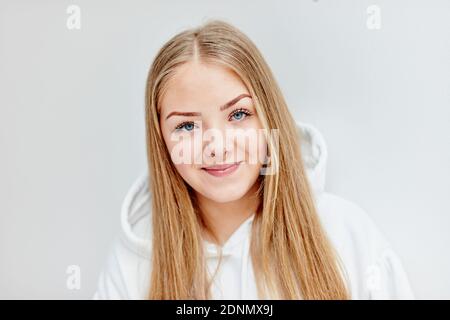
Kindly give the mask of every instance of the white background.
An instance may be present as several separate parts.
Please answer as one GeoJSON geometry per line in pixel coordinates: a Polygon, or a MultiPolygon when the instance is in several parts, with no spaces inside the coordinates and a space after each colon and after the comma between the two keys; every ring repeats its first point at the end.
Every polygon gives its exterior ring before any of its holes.
{"type": "Polygon", "coordinates": [[[356,203],[366,210],[389,239],[401,258],[418,298],[450,298],[450,215],[449,193],[450,187],[450,0],[413,1],[409,0],[372,1],[358,0],[262,1],[121,1],[10,1],[0,0],[0,298],[44,298],[78,299],[91,298],[111,240],[118,233],[120,205],[127,190],[135,178],[146,169],[144,127],[144,87],[149,65],[160,46],[174,34],[203,22],[208,18],[221,18],[236,25],[256,43],[271,66],[296,119],[313,124],[323,133],[329,148],[327,189],[356,203]],[[66,8],[73,3],[81,8],[81,30],[68,30],[66,8]],[[66,267],[77,264],[81,269],[81,290],[68,290],[66,267]],[[378,5],[381,10],[381,30],[372,30],[367,27],[369,5],[378,5]]]}

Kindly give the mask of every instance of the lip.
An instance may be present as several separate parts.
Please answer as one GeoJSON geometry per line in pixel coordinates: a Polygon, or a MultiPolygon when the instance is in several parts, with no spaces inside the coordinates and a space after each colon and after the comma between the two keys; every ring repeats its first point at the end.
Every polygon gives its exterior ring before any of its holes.
{"type": "Polygon", "coordinates": [[[216,177],[223,177],[231,174],[237,170],[241,162],[235,162],[237,163],[228,164],[224,164],[207,167],[202,168],[205,172],[216,177]]]}

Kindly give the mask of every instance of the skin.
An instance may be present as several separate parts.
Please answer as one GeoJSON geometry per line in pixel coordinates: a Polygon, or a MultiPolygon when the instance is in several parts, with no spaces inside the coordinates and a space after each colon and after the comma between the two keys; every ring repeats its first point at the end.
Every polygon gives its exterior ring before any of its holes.
{"type": "Polygon", "coordinates": [[[262,165],[260,161],[253,161],[264,154],[266,145],[262,138],[245,143],[239,138],[225,139],[227,133],[234,132],[239,129],[259,131],[262,127],[251,97],[243,97],[234,104],[223,110],[219,108],[242,94],[250,95],[245,85],[235,73],[225,67],[213,64],[206,64],[194,59],[178,67],[174,75],[170,80],[160,105],[160,125],[164,141],[171,155],[176,169],[181,176],[195,191],[203,217],[207,224],[209,231],[205,231],[205,240],[223,245],[240,225],[256,211],[260,200],[255,193],[259,186],[258,179],[262,165]],[[236,171],[226,177],[215,177],[206,172],[203,167],[218,164],[233,163],[241,161],[236,171]],[[173,151],[180,147],[180,138],[193,144],[183,148],[186,153],[190,151],[188,164],[174,160],[173,151]],[[223,134],[220,139],[205,139],[205,132],[212,131],[223,134]],[[241,108],[245,111],[235,111],[241,108]],[[215,152],[214,158],[210,152],[215,152]]]}

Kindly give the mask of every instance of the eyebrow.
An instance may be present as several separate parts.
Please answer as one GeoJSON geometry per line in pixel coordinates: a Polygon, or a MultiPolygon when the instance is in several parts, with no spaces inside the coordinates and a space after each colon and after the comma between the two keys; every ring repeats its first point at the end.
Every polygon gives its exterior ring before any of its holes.
{"type": "MultiPolygon", "coordinates": [[[[251,97],[249,94],[241,94],[223,105],[220,107],[220,111],[222,111],[232,106],[238,102],[240,100],[246,97],[252,98],[251,97]]],[[[169,114],[166,118],[166,121],[169,117],[177,115],[180,116],[201,116],[201,113],[199,112],[184,112],[174,111],[170,113],[169,114]]]]}

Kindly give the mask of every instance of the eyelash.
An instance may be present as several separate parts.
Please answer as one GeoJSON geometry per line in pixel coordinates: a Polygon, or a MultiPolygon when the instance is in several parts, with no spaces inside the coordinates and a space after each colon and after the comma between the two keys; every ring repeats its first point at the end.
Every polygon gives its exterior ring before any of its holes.
{"type": "MultiPolygon", "coordinates": [[[[234,110],[233,110],[228,117],[228,119],[230,122],[235,114],[242,113],[246,115],[243,119],[236,121],[238,122],[242,121],[252,115],[252,111],[251,113],[248,109],[243,108],[239,108],[234,110]]],[[[194,126],[195,126],[194,122],[190,121],[184,121],[176,126],[175,129],[176,131],[180,131],[182,129],[188,124],[194,124],[194,126]]]]}
{"type": "MultiPolygon", "coordinates": [[[[247,109],[243,108],[239,108],[237,109],[236,109],[229,115],[228,120],[232,120],[231,119],[235,114],[239,113],[243,113],[247,116],[244,118],[243,119],[247,118],[253,114],[247,109]]],[[[241,121],[243,120],[239,120],[237,121],[241,121]]]]}

